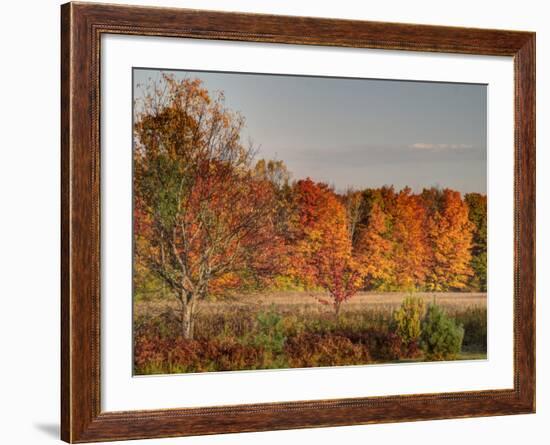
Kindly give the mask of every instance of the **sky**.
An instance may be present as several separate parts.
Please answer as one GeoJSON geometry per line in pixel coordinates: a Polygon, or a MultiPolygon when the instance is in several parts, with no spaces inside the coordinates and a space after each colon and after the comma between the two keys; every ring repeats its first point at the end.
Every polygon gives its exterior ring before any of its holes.
{"type": "Polygon", "coordinates": [[[151,80],[159,80],[161,72],[173,74],[178,78],[200,78],[209,91],[224,91],[227,107],[242,114],[246,119],[243,141],[251,140],[258,149],[258,158],[284,160],[294,179],[310,178],[334,186],[337,191],[370,188],[393,185],[398,191],[407,185],[417,192],[432,186],[455,189],[464,193],[475,192],[486,193],[486,134],[487,96],[486,85],[409,81],[210,72],[135,69],[134,74],[134,97],[140,97],[141,86],[151,80]]]}

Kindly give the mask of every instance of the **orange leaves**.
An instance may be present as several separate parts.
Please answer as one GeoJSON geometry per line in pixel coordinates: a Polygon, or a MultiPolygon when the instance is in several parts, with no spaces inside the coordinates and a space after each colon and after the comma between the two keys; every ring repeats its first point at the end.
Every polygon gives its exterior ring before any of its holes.
{"type": "Polygon", "coordinates": [[[426,258],[428,254],[428,247],[426,241],[426,235],[424,227],[426,216],[420,197],[412,194],[410,189],[406,188],[397,194],[393,215],[394,223],[393,227],[394,255],[396,264],[394,280],[397,286],[403,289],[413,289],[418,287],[425,279],[427,268],[426,258]]]}
{"type": "Polygon", "coordinates": [[[235,289],[242,285],[242,279],[237,273],[233,272],[229,272],[213,279],[209,282],[208,289],[209,293],[215,295],[221,294],[225,291],[229,289],[235,289]]]}
{"type": "Polygon", "coordinates": [[[360,231],[357,240],[355,248],[355,254],[360,262],[362,263],[369,286],[380,287],[384,284],[392,281],[395,267],[395,261],[392,250],[393,246],[390,231],[389,218],[376,201],[371,208],[366,228],[360,231]]]}
{"type": "Polygon", "coordinates": [[[471,260],[472,234],[474,227],[469,218],[468,206],[462,199],[459,192],[448,189],[444,189],[434,200],[433,195],[429,197],[431,211],[427,220],[426,229],[430,252],[429,272],[426,281],[427,288],[435,291],[464,288],[469,278],[473,273],[470,264],[471,260]]]}
{"type": "Polygon", "coordinates": [[[471,258],[473,225],[468,221],[468,208],[458,192],[447,189],[441,191],[434,189],[427,189],[418,195],[413,194],[410,189],[406,188],[396,193],[391,187],[368,191],[365,195],[368,211],[364,223],[359,227],[354,246],[354,254],[359,262],[363,263],[367,276],[367,287],[385,290],[407,290],[424,289],[436,291],[465,288],[472,271],[470,265],[471,258]]]}
{"type": "Polygon", "coordinates": [[[136,106],[134,166],[135,218],[135,237],[144,241],[135,244],[138,258],[170,286],[184,307],[193,306],[195,298],[201,298],[214,289],[236,286],[240,281],[238,273],[251,268],[260,276],[270,273],[278,263],[276,256],[279,239],[275,229],[276,191],[269,180],[254,174],[252,162],[255,152],[252,146],[244,146],[239,138],[245,121],[241,116],[225,108],[223,93],[211,96],[198,79],[178,79],[165,75],[162,82],[150,85],[141,103],[136,106]]]}
{"type": "Polygon", "coordinates": [[[359,289],[362,283],[362,277],[360,265],[352,257],[351,240],[348,228],[346,210],[344,206],[332,190],[324,184],[318,184],[309,179],[296,182],[294,189],[296,199],[299,225],[298,230],[298,240],[291,250],[292,254],[291,267],[292,273],[296,275],[311,286],[319,286],[325,289],[331,297],[331,302],[337,314],[341,304],[353,296],[359,289]]]}

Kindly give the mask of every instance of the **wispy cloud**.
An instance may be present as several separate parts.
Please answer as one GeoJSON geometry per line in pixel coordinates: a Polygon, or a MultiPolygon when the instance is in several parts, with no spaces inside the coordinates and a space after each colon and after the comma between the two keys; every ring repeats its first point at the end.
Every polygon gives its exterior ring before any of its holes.
{"type": "Polygon", "coordinates": [[[321,168],[338,165],[353,168],[363,168],[367,165],[401,165],[413,163],[423,166],[427,171],[435,166],[444,163],[471,162],[486,162],[486,151],[478,146],[465,144],[461,145],[455,144],[456,148],[452,148],[452,144],[424,144],[415,148],[411,145],[386,144],[382,145],[365,143],[366,144],[353,144],[334,146],[284,147],[286,146],[273,147],[264,146],[258,155],[262,157],[269,157],[268,153],[286,153],[284,160],[289,166],[294,162],[314,168],[321,168]]]}
{"type": "Polygon", "coordinates": [[[470,149],[474,147],[469,144],[460,144],[434,143],[430,143],[418,142],[408,146],[409,148],[422,150],[444,150],[453,149],[451,150],[460,149],[470,149]]]}

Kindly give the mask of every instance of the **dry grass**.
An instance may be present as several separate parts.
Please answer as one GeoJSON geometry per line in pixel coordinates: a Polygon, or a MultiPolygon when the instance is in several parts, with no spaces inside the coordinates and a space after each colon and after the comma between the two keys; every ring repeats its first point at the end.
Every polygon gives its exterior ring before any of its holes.
{"type": "MultiPolygon", "coordinates": [[[[319,292],[284,291],[286,292],[253,293],[235,297],[229,297],[221,299],[200,302],[200,313],[219,313],[237,308],[242,305],[259,310],[274,305],[282,312],[296,311],[301,312],[329,312],[331,308],[319,303],[318,298],[327,296],[319,292]]],[[[343,306],[343,312],[372,310],[378,312],[392,311],[400,305],[403,299],[410,294],[403,292],[361,292],[343,306]]],[[[419,292],[414,295],[423,298],[426,303],[435,302],[450,312],[454,312],[469,308],[486,308],[486,293],[464,293],[460,292],[430,293],[419,292]]],[[[177,309],[178,304],[175,298],[154,298],[147,301],[143,300],[134,302],[134,317],[145,315],[155,317],[170,308],[177,309]]]]}

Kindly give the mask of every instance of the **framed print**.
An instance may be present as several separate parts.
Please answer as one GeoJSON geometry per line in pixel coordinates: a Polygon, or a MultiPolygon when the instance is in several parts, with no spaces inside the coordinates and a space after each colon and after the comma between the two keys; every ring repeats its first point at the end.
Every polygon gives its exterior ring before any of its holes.
{"type": "Polygon", "coordinates": [[[62,114],[62,327],[62,439],[70,443],[465,417],[533,413],[535,404],[535,33],[142,7],[68,3],[61,8],[62,114]]]}

